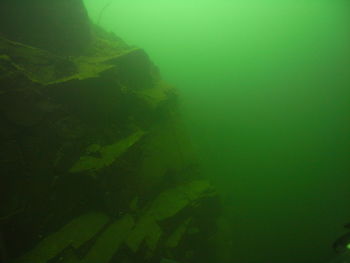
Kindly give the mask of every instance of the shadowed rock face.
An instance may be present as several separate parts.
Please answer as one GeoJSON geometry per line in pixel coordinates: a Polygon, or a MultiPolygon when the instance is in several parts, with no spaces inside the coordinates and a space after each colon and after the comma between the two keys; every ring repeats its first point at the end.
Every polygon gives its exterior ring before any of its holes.
{"type": "Polygon", "coordinates": [[[34,0],[30,1],[20,0],[4,0],[0,2],[0,35],[19,42],[45,49],[58,54],[65,55],[79,55],[89,43],[90,39],[90,24],[88,16],[82,0],[66,0],[56,1],[34,0]]]}

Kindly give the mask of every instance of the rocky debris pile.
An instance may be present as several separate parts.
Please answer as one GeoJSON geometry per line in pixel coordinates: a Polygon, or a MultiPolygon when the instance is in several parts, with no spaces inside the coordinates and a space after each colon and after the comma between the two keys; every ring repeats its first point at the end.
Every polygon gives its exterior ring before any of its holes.
{"type": "Polygon", "coordinates": [[[210,238],[215,230],[215,221],[219,211],[218,199],[210,184],[200,177],[195,156],[191,148],[179,116],[177,106],[177,95],[175,89],[162,80],[158,70],[152,63],[144,51],[127,45],[116,37],[95,28],[90,46],[84,56],[62,56],[0,37],[0,173],[3,181],[0,192],[3,203],[0,209],[1,231],[8,256],[16,262],[38,263],[75,262],[89,263],[128,262],[159,262],[164,258],[174,259],[185,262],[210,262],[210,238]]]}

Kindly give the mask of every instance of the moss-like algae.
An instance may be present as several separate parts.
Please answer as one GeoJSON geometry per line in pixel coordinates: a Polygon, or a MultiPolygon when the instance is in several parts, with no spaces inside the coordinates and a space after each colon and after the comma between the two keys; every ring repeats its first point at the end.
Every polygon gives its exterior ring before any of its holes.
{"type": "Polygon", "coordinates": [[[95,244],[86,256],[80,263],[108,263],[112,257],[118,250],[120,246],[131,230],[134,225],[134,220],[131,216],[127,214],[120,219],[111,224],[101,235],[98,239],[95,244]]]}
{"type": "Polygon", "coordinates": [[[176,248],[184,235],[185,234],[189,224],[190,223],[192,219],[191,218],[187,218],[183,223],[179,225],[176,229],[169,237],[166,242],[166,247],[171,248],[176,248]]]}
{"type": "Polygon", "coordinates": [[[58,56],[44,50],[6,39],[0,37],[0,59],[10,61],[13,66],[19,71],[26,75],[32,82],[38,83],[44,85],[51,85],[65,82],[73,80],[80,80],[97,77],[104,72],[116,67],[120,59],[131,54],[137,53],[141,50],[137,48],[128,48],[124,47],[114,51],[111,45],[112,41],[104,40],[99,40],[99,44],[93,49],[97,52],[93,56],[63,57],[58,56]]]}
{"type": "Polygon", "coordinates": [[[94,236],[97,232],[101,230],[103,226],[107,223],[109,219],[106,215],[98,213],[89,213],[76,218],[70,222],[58,231],[50,235],[42,240],[35,248],[25,255],[14,262],[17,263],[45,263],[60,253],[61,251],[70,246],[74,248],[78,248],[79,247],[94,236]]]}
{"type": "Polygon", "coordinates": [[[175,89],[171,86],[166,83],[162,80],[157,81],[154,86],[148,89],[143,89],[136,91],[136,95],[146,102],[152,110],[156,109],[158,106],[168,100],[170,96],[171,93],[175,94],[175,89]]]}
{"type": "Polygon", "coordinates": [[[70,170],[71,173],[76,173],[86,171],[96,171],[102,168],[106,167],[110,165],[132,146],[139,141],[142,136],[144,135],[144,131],[137,131],[122,140],[110,145],[105,146],[101,146],[94,144],[89,146],[86,150],[86,155],[82,156],[75,164],[70,170]],[[97,157],[88,155],[92,153],[100,155],[97,157]]]}
{"type": "Polygon", "coordinates": [[[155,249],[162,234],[161,230],[158,223],[163,220],[172,217],[184,208],[192,204],[197,200],[201,199],[203,196],[211,194],[211,186],[206,180],[197,180],[162,192],[153,202],[150,207],[140,219],[126,241],[127,244],[132,251],[137,252],[142,242],[145,241],[148,248],[153,251],[155,249]]]}

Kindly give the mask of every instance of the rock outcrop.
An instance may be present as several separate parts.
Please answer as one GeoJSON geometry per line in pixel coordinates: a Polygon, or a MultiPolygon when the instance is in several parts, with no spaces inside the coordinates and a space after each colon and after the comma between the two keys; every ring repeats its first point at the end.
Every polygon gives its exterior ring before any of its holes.
{"type": "Polygon", "coordinates": [[[215,220],[219,212],[218,198],[210,184],[201,178],[196,160],[179,115],[176,90],[162,79],[157,69],[143,50],[129,46],[117,37],[92,26],[91,33],[91,42],[82,56],[67,56],[0,37],[0,160],[1,188],[0,231],[4,241],[1,246],[9,258],[15,262],[37,263],[76,262],[87,263],[130,262],[160,262],[163,257],[185,262],[209,262],[210,237],[215,230],[215,220]]]}

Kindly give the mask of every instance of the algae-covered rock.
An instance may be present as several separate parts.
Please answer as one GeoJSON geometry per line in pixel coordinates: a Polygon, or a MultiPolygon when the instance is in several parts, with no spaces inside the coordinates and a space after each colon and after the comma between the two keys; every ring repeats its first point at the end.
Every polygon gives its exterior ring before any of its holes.
{"type": "Polygon", "coordinates": [[[162,80],[160,80],[154,84],[154,86],[148,89],[144,89],[138,90],[136,92],[137,96],[138,96],[148,104],[150,108],[154,110],[155,109],[169,100],[176,96],[176,92],[174,88],[162,80]]]}
{"type": "Polygon", "coordinates": [[[147,245],[150,250],[154,250],[162,234],[162,231],[160,227],[157,223],[152,217],[147,215],[147,216],[142,217],[137,223],[137,224],[129,236],[126,241],[126,243],[128,246],[133,252],[137,252],[142,242],[145,241],[147,245]]]}
{"type": "Polygon", "coordinates": [[[204,180],[196,180],[176,187],[163,192],[154,200],[147,214],[152,216],[156,221],[160,221],[168,218],[173,216],[186,206],[191,204],[197,200],[199,200],[206,195],[210,195],[213,194],[212,186],[208,181],[204,180]]]}
{"type": "Polygon", "coordinates": [[[113,255],[117,252],[120,246],[131,230],[134,225],[134,219],[129,215],[124,215],[121,219],[114,222],[99,236],[96,242],[89,252],[81,261],[81,263],[108,263],[111,259],[113,255]]]}
{"type": "Polygon", "coordinates": [[[126,242],[130,249],[135,252],[138,250],[142,242],[145,241],[150,250],[154,250],[156,247],[162,234],[159,226],[159,222],[174,216],[183,209],[192,205],[197,201],[199,202],[204,196],[213,194],[211,185],[206,180],[197,180],[165,191],[159,194],[144,214],[139,220],[128,238],[126,242]]]}
{"type": "Polygon", "coordinates": [[[191,218],[188,218],[176,228],[176,229],[169,237],[166,242],[166,247],[171,248],[176,248],[184,235],[187,229],[190,222],[191,222],[191,218]]]}
{"type": "Polygon", "coordinates": [[[106,215],[98,213],[89,213],[91,214],[86,214],[74,219],[59,230],[43,239],[35,248],[16,261],[16,263],[46,263],[60,253],[61,251],[70,246],[74,248],[79,248],[83,244],[90,239],[97,233],[101,230],[103,226],[107,223],[109,219],[106,215]]]}
{"type": "Polygon", "coordinates": [[[92,56],[67,57],[63,57],[56,55],[44,50],[6,39],[0,37],[0,58],[2,61],[7,60],[17,71],[21,72],[34,82],[45,85],[61,83],[75,79],[80,80],[97,77],[104,72],[118,67],[118,70],[114,72],[119,81],[133,88],[153,87],[154,72],[155,70],[144,51],[136,48],[127,48],[123,45],[120,49],[104,48],[109,42],[103,42],[94,49],[100,49],[104,51],[103,53],[96,53],[92,56]]]}
{"type": "Polygon", "coordinates": [[[169,121],[163,122],[161,126],[154,126],[145,140],[143,148],[144,156],[139,167],[139,176],[146,179],[148,183],[156,181],[163,180],[170,184],[176,185],[179,182],[190,176],[195,174],[197,172],[190,169],[196,165],[196,160],[194,152],[191,147],[191,143],[185,135],[186,134],[182,127],[182,122],[174,118],[169,121]]]}
{"type": "Polygon", "coordinates": [[[98,156],[85,155],[81,157],[78,161],[70,170],[71,173],[76,173],[86,171],[96,171],[102,168],[106,167],[110,165],[132,146],[140,140],[145,133],[142,131],[138,131],[125,138],[113,144],[105,146],[101,146],[94,144],[89,146],[86,150],[86,154],[93,154],[98,156]]]}
{"type": "Polygon", "coordinates": [[[22,72],[30,79],[34,82],[44,83],[48,83],[58,79],[64,78],[73,74],[77,70],[75,65],[69,58],[58,56],[46,51],[30,46],[17,42],[6,39],[0,37],[0,54],[6,54],[7,58],[8,56],[12,62],[12,64],[18,71],[22,72]]]}

